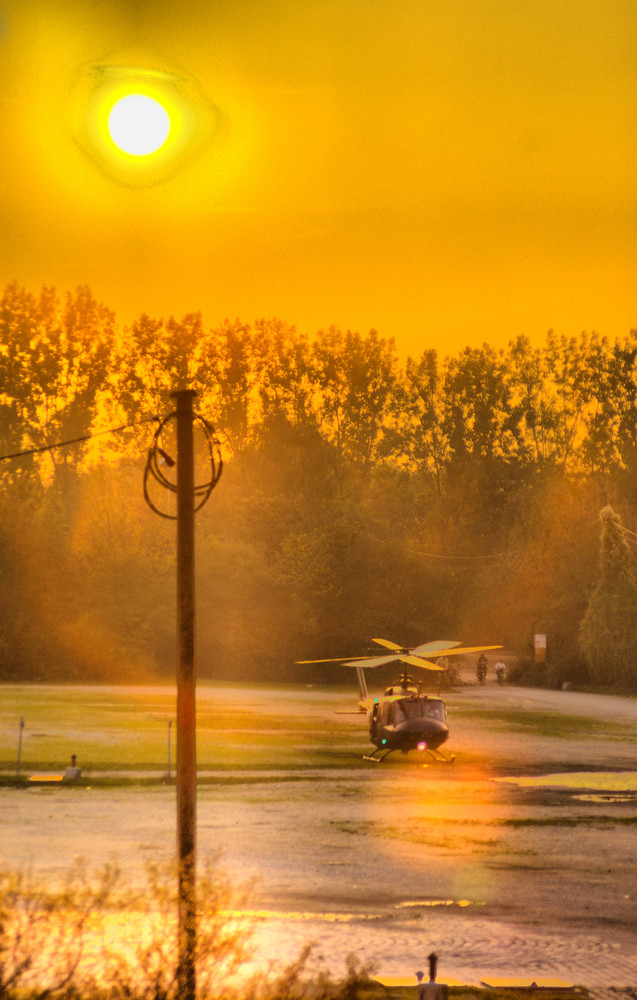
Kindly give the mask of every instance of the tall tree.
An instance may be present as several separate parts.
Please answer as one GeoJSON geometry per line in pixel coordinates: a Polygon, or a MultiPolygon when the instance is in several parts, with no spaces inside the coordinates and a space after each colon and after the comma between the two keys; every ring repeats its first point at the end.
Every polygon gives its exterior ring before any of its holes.
{"type": "Polygon", "coordinates": [[[464,467],[467,461],[485,466],[497,459],[515,457],[519,450],[518,414],[514,410],[504,353],[485,344],[480,348],[465,348],[456,359],[448,359],[443,383],[444,425],[451,451],[450,463],[464,467]]]}
{"type": "Polygon", "coordinates": [[[637,330],[633,330],[630,335],[621,342],[616,341],[613,347],[609,367],[608,391],[614,403],[615,411],[613,424],[615,434],[614,439],[618,465],[621,471],[620,477],[633,504],[637,501],[637,330]]]}
{"type": "Polygon", "coordinates": [[[636,653],[637,649],[637,586],[632,567],[633,556],[620,518],[611,507],[607,505],[600,513],[601,531],[599,577],[590,597],[587,610],[580,628],[580,644],[593,680],[602,684],[623,684],[633,689],[637,683],[636,653]]]}
{"type": "Polygon", "coordinates": [[[209,413],[233,454],[238,454],[247,446],[251,439],[254,420],[254,391],[255,377],[251,331],[249,326],[237,320],[231,322],[226,320],[220,327],[209,331],[200,341],[195,357],[197,384],[201,386],[202,406],[209,413]]]}
{"type": "Polygon", "coordinates": [[[259,422],[263,427],[283,421],[291,426],[316,424],[312,401],[316,391],[316,374],[312,361],[308,335],[297,333],[294,328],[276,319],[268,321],[262,319],[256,322],[252,335],[252,347],[254,367],[257,374],[256,389],[260,405],[259,422]]]}
{"type": "MultiPolygon", "coordinates": [[[[97,395],[106,382],[114,340],[114,314],[95,299],[87,286],[79,286],[74,293],[68,293],[63,308],[54,289],[44,287],[38,298],[14,283],[5,290],[0,307],[0,337],[2,365],[2,419],[4,444],[25,449],[84,435],[88,432],[94,414],[97,395]]],[[[77,462],[79,450],[64,449],[46,452],[42,461],[50,474],[77,462]]]]}
{"type": "Polygon", "coordinates": [[[438,496],[442,494],[442,480],[445,463],[448,458],[448,444],[442,425],[442,418],[440,400],[441,376],[436,350],[425,350],[419,361],[408,357],[402,378],[398,379],[391,400],[391,423],[385,434],[386,444],[385,450],[411,469],[416,469],[422,476],[433,479],[438,496]]]}
{"type": "Polygon", "coordinates": [[[506,357],[507,376],[511,387],[511,402],[520,431],[520,452],[525,461],[541,469],[553,460],[556,420],[554,402],[550,390],[550,368],[546,352],[538,348],[533,348],[527,337],[520,336],[509,344],[506,357]]]}
{"type": "Polygon", "coordinates": [[[343,467],[348,464],[367,475],[375,458],[388,413],[391,394],[397,377],[397,362],[393,340],[384,340],[373,329],[365,338],[355,331],[344,333],[333,326],[327,331],[320,331],[313,345],[313,357],[316,365],[319,394],[318,414],[321,431],[333,445],[343,467]]]}
{"type": "Polygon", "coordinates": [[[611,352],[607,339],[594,332],[590,334],[583,332],[579,338],[559,336],[549,330],[545,352],[548,380],[553,398],[554,453],[558,466],[566,473],[580,473],[595,474],[607,470],[616,459],[617,436],[614,428],[616,403],[612,395],[611,352]]]}

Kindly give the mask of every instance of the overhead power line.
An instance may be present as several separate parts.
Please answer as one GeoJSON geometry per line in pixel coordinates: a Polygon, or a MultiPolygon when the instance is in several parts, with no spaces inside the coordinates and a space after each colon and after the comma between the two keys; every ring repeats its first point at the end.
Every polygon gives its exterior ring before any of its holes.
{"type": "Polygon", "coordinates": [[[159,420],[158,416],[152,416],[117,427],[95,432],[72,439],[40,446],[1,456],[0,461],[33,455],[76,444],[101,436],[118,433],[138,425],[159,420]]]}
{"type": "Polygon", "coordinates": [[[631,545],[637,547],[637,533],[626,528],[622,525],[619,525],[620,532],[625,541],[631,545]]]}
{"type": "Polygon", "coordinates": [[[384,538],[382,538],[368,531],[367,536],[383,544],[394,547],[398,547],[405,552],[431,559],[453,561],[479,561],[493,559],[502,559],[518,549],[506,552],[472,555],[444,554],[428,552],[421,550],[384,538]]]}
{"type": "Polygon", "coordinates": [[[432,559],[462,561],[471,561],[494,560],[501,559],[511,554],[510,552],[490,553],[492,554],[467,555],[445,554],[427,552],[402,545],[403,550],[411,553],[417,555],[432,559]]]}

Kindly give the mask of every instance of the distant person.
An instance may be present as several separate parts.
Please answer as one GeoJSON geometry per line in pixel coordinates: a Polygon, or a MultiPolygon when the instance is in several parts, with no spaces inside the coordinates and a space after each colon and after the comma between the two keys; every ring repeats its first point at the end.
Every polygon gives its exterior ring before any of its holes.
{"type": "Polygon", "coordinates": [[[499,686],[503,686],[504,682],[506,667],[503,661],[499,660],[494,667],[499,686]]]}
{"type": "Polygon", "coordinates": [[[479,684],[484,685],[487,673],[487,660],[483,652],[478,659],[476,672],[479,684]]]}

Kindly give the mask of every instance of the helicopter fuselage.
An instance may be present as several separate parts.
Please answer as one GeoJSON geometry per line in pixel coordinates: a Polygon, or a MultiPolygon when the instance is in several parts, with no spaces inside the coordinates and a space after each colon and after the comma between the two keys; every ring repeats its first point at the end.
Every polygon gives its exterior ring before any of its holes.
{"type": "Polygon", "coordinates": [[[445,705],[442,699],[408,691],[400,693],[389,693],[382,697],[375,699],[368,710],[368,716],[370,740],[376,746],[376,751],[384,751],[385,755],[397,749],[405,753],[414,750],[434,752],[447,741],[449,734],[445,705]]]}
{"type": "Polygon", "coordinates": [[[425,751],[432,758],[452,763],[456,755],[448,756],[439,748],[447,741],[449,734],[445,705],[440,697],[430,697],[421,693],[420,686],[416,687],[405,668],[414,666],[431,671],[443,672],[446,668],[441,664],[428,661],[442,657],[463,655],[501,647],[496,645],[480,646],[462,646],[458,641],[436,640],[409,649],[385,639],[377,638],[372,641],[390,651],[378,656],[363,655],[348,659],[344,658],[296,661],[303,664],[339,662],[356,670],[360,690],[359,711],[367,713],[370,738],[376,749],[364,758],[378,762],[397,749],[407,754],[411,750],[425,751]],[[365,678],[365,669],[382,666],[397,661],[403,665],[399,681],[386,690],[383,698],[370,699],[365,678]]]}

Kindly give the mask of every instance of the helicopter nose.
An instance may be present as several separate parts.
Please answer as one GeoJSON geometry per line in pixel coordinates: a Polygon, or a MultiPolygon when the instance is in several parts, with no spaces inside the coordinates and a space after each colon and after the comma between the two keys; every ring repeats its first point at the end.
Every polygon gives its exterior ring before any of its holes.
{"type": "Polygon", "coordinates": [[[447,740],[449,733],[448,726],[440,720],[434,719],[421,719],[419,720],[409,720],[414,724],[410,727],[410,733],[413,737],[418,747],[421,743],[425,748],[428,747],[434,749],[440,746],[447,740]]]}

